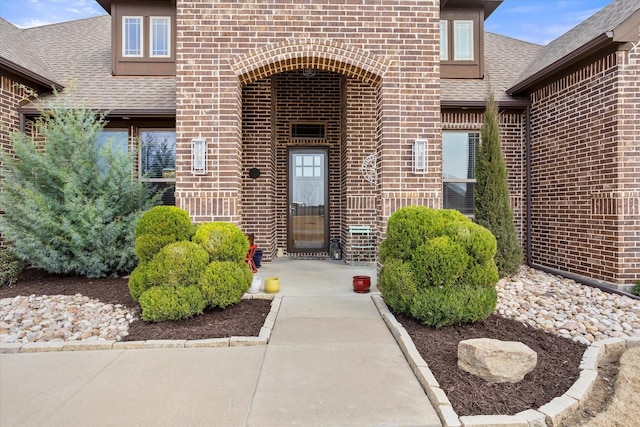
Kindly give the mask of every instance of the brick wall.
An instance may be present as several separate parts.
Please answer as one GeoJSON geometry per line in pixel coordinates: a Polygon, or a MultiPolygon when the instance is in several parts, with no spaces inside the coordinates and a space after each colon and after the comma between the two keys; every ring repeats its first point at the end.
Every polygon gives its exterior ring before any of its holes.
{"type": "MultiPolygon", "coordinates": [[[[302,3],[276,0],[243,2],[194,0],[177,2],[177,205],[188,210],[195,221],[228,220],[248,227],[248,206],[243,206],[247,186],[244,180],[247,164],[243,161],[242,126],[243,88],[274,75],[307,68],[336,73],[367,85],[367,99],[375,99],[375,148],[378,154],[378,181],[375,205],[378,230],[383,230],[389,215],[398,208],[410,204],[441,205],[439,153],[440,137],[438,36],[439,1],[381,1],[329,0],[302,3]],[[209,142],[209,174],[202,176],[191,176],[189,172],[189,140],[194,137],[205,137],[209,142]],[[411,175],[411,142],[418,137],[429,138],[430,161],[435,167],[428,175],[411,175]]],[[[339,152],[330,162],[339,174],[342,166],[339,152]]],[[[348,203],[334,192],[335,207],[348,203]]],[[[264,244],[272,247],[273,243],[268,239],[264,244]]],[[[350,105],[359,105],[355,98],[350,105]]],[[[348,102],[342,96],[338,102],[348,102]]]]}
{"type": "Polygon", "coordinates": [[[637,51],[632,55],[625,53],[613,53],[561,78],[531,94],[532,178],[532,257],[534,263],[613,283],[623,283],[638,279],[638,152],[637,135],[638,126],[637,51]]]}

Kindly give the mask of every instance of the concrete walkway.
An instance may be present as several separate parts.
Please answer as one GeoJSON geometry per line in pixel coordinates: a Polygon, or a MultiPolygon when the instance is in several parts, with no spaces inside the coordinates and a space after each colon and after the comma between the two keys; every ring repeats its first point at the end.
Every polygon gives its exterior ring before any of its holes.
{"type": "Polygon", "coordinates": [[[246,347],[91,351],[30,354],[5,354],[0,356],[0,426],[16,426],[279,426],[288,425],[321,426],[441,426],[438,418],[395,341],[382,320],[368,294],[354,294],[351,289],[351,275],[370,273],[374,279],[374,270],[321,261],[291,261],[266,265],[258,272],[265,277],[280,277],[283,302],[268,346],[246,347]]]}

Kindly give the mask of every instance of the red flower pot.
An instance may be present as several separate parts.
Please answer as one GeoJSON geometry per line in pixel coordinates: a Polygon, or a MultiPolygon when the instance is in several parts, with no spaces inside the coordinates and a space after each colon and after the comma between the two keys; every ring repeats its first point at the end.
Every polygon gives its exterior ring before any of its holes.
{"type": "Polygon", "coordinates": [[[369,292],[370,288],[370,276],[353,276],[353,284],[354,292],[359,293],[365,293],[369,292]]]}

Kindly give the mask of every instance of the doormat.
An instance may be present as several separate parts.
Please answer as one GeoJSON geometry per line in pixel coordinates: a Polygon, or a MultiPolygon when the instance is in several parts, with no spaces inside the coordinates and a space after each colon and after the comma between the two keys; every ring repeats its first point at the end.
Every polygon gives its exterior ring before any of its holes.
{"type": "Polygon", "coordinates": [[[327,256],[325,255],[313,255],[295,254],[291,254],[290,253],[289,258],[293,260],[323,260],[327,258],[327,256]]]}

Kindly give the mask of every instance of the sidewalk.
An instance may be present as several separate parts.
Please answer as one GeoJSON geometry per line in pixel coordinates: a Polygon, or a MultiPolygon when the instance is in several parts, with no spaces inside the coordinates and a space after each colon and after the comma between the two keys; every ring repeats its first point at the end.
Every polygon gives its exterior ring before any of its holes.
{"type": "Polygon", "coordinates": [[[268,346],[188,349],[119,350],[0,355],[0,425],[5,426],[271,426],[293,425],[314,426],[441,426],[436,414],[368,294],[354,294],[344,282],[350,274],[364,274],[358,268],[336,265],[332,267],[328,283],[326,264],[316,261],[291,261],[294,265],[274,263],[260,270],[260,275],[280,277],[283,302],[268,346]],[[316,280],[323,280],[327,286],[319,286],[316,280]]]}

